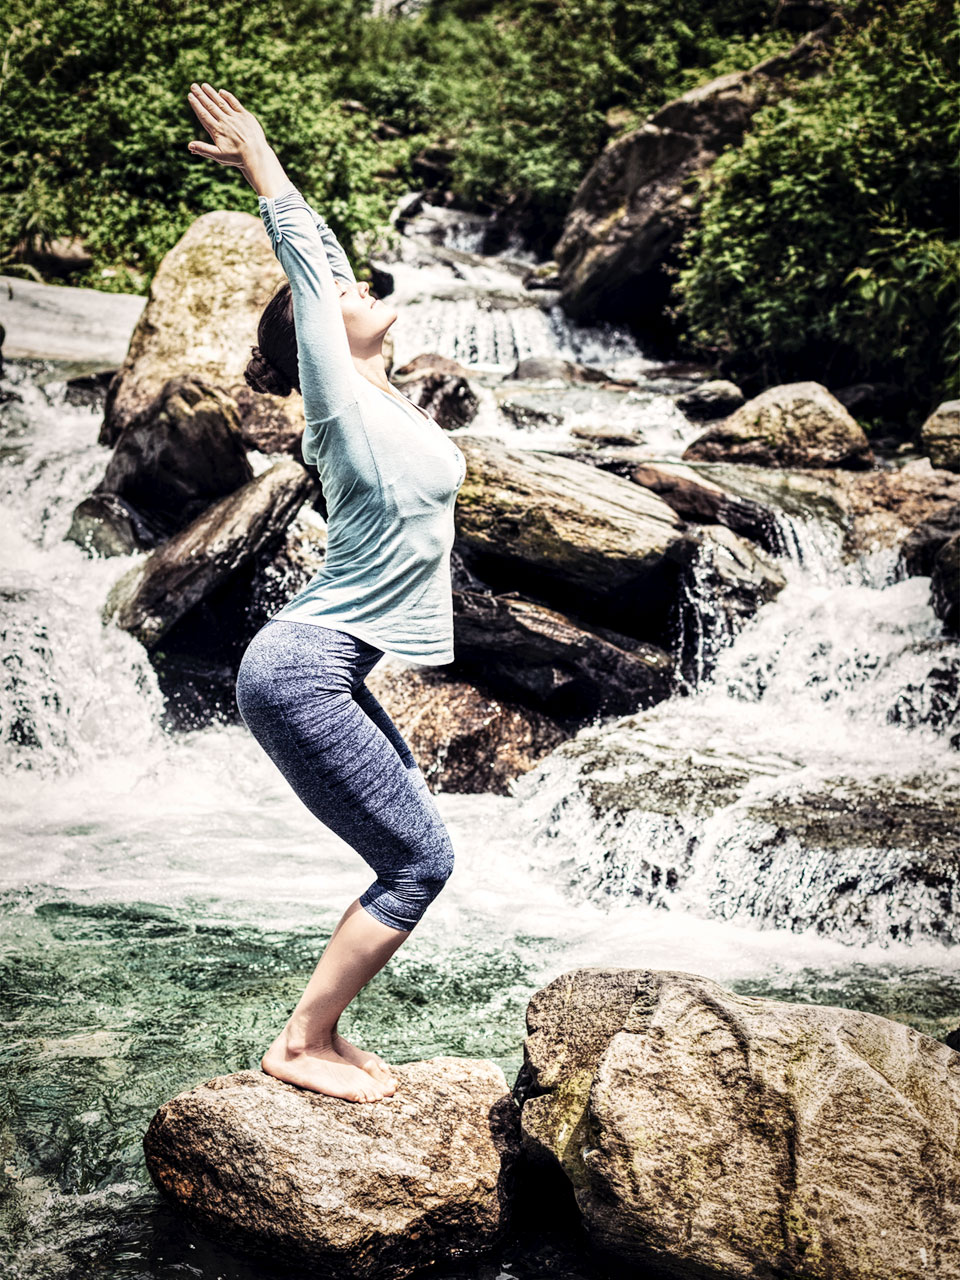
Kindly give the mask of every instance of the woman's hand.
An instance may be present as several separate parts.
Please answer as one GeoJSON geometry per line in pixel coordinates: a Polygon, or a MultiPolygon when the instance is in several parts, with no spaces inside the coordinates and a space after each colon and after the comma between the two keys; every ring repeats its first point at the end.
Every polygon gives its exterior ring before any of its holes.
{"type": "Polygon", "coordinates": [[[207,157],[221,164],[244,169],[255,155],[268,149],[264,130],[254,115],[243,107],[237,98],[226,90],[216,91],[207,83],[199,84],[193,83],[188,100],[197,118],[212,139],[212,143],[193,141],[187,145],[191,153],[207,157]]]}

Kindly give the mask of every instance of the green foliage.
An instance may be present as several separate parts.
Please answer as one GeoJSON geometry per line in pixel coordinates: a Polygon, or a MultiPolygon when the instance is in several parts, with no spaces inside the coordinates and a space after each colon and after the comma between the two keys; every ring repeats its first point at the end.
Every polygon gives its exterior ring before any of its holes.
{"type": "Polygon", "coordinates": [[[107,289],[146,289],[155,267],[198,214],[223,207],[257,211],[254,195],[238,173],[187,153],[186,143],[204,135],[185,102],[189,83],[198,78],[229,87],[260,117],[289,174],[323,210],[349,253],[357,236],[383,225],[395,197],[415,183],[410,161],[426,143],[455,144],[450,189],[464,201],[520,201],[542,225],[545,247],[555,239],[571,196],[609,133],[604,116],[614,106],[640,114],[711,74],[712,64],[745,65],[793,38],[768,32],[775,0],[624,0],[440,0],[412,19],[372,18],[361,0],[287,0],[268,6],[225,0],[212,7],[203,0],[7,0],[0,23],[3,51],[0,72],[0,263],[26,238],[80,235],[94,254],[94,269],[73,281],[107,289]]]}
{"type": "Polygon", "coordinates": [[[863,25],[846,24],[826,73],[795,86],[789,96],[759,112],[743,145],[724,154],[701,184],[701,220],[685,239],[675,287],[675,316],[684,318],[690,339],[735,369],[757,371],[763,385],[809,377],[832,385],[863,380],[895,381],[908,390],[922,411],[958,394],[958,203],[957,24],[953,0],[904,0],[896,4],[875,4],[863,25]]]}

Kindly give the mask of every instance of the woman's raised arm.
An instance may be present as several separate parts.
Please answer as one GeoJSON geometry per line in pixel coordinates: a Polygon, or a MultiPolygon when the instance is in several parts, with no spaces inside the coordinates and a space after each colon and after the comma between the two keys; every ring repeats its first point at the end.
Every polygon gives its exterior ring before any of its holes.
{"type": "Polygon", "coordinates": [[[301,450],[306,461],[316,462],[314,445],[318,428],[356,402],[355,370],[333,273],[352,282],[355,278],[347,258],[330,228],[310,206],[289,178],[267,142],[259,122],[227,91],[218,93],[207,85],[194,85],[188,100],[213,143],[190,143],[190,151],[239,168],[257,192],[260,212],[274,251],[290,282],[297,339],[300,382],[307,428],[301,450]]]}

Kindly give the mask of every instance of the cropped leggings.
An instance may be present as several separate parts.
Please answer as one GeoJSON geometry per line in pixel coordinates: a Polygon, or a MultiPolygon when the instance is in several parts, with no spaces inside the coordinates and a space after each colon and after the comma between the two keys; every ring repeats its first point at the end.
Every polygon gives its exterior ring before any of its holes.
{"type": "Polygon", "coordinates": [[[243,654],[236,685],[237,704],[245,724],[310,811],[361,855],[378,876],[358,901],[377,920],[399,930],[412,930],[452,873],[454,856],[450,838],[428,786],[405,740],[363,681],[384,652],[354,636],[325,626],[273,618],[256,633],[243,654]]]}

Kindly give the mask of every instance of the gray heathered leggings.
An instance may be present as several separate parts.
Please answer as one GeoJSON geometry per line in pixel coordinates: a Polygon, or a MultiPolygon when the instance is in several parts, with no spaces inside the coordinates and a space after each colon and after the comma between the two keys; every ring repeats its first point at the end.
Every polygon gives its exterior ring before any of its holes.
{"type": "Polygon", "coordinates": [[[237,675],[236,701],[244,722],[304,803],[318,819],[353,847],[378,875],[359,903],[380,922],[400,930],[412,930],[452,873],[454,856],[450,837],[417,763],[389,716],[363,681],[384,652],[354,636],[328,627],[273,618],[258,631],[245,650],[237,675]]]}

